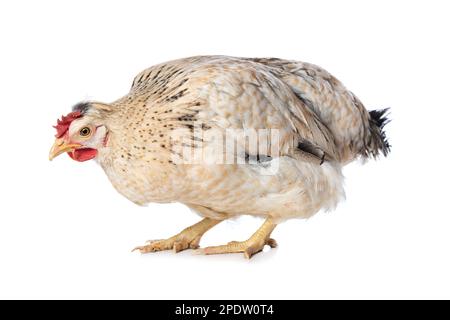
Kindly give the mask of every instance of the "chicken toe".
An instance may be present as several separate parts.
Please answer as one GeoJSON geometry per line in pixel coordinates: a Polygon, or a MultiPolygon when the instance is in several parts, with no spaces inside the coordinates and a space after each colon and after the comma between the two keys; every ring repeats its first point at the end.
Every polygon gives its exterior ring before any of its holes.
{"type": "Polygon", "coordinates": [[[207,255],[214,254],[237,253],[244,253],[245,258],[249,259],[255,254],[262,251],[265,245],[269,245],[271,248],[275,248],[277,245],[276,241],[269,236],[277,225],[269,217],[262,226],[247,240],[241,242],[235,241],[230,242],[226,245],[214,246],[203,248],[196,250],[196,254],[202,254],[207,255]]]}
{"type": "Polygon", "coordinates": [[[206,218],[201,221],[185,229],[176,235],[171,237],[167,239],[157,240],[151,240],[147,241],[145,245],[136,247],[131,251],[139,250],[142,253],[146,253],[173,249],[176,253],[188,249],[198,249],[200,240],[204,233],[223,220],[217,220],[206,218]]]}

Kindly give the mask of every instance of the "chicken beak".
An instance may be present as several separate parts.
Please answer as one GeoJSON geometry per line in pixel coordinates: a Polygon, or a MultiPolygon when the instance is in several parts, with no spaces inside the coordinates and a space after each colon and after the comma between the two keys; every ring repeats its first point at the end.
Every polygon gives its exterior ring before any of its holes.
{"type": "Polygon", "coordinates": [[[59,155],[65,152],[69,152],[82,146],[79,144],[67,144],[63,139],[59,138],[57,138],[50,151],[49,156],[49,160],[51,161],[52,160],[59,155]]]}

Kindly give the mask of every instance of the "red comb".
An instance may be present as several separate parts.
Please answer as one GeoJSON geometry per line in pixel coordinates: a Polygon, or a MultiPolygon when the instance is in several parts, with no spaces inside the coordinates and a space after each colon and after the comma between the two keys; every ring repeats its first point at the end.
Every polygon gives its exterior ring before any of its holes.
{"type": "Polygon", "coordinates": [[[65,116],[62,116],[60,120],[58,118],[56,126],[52,126],[57,130],[57,132],[55,136],[57,138],[61,138],[67,131],[72,121],[82,116],[81,112],[77,111],[73,112],[72,112],[65,116]]]}

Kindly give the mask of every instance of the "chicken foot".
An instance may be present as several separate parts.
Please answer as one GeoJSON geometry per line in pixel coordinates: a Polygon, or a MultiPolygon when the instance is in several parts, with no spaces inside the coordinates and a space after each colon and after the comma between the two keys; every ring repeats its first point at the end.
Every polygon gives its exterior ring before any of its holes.
{"type": "Polygon", "coordinates": [[[172,249],[177,252],[188,249],[195,249],[199,248],[199,243],[202,236],[210,229],[222,221],[209,218],[205,218],[197,223],[185,229],[179,233],[167,239],[159,240],[150,240],[146,242],[147,244],[143,246],[139,246],[133,249],[132,251],[138,250],[142,253],[154,252],[159,251],[172,249]]]}
{"type": "Polygon", "coordinates": [[[208,255],[213,254],[238,253],[244,253],[245,258],[249,259],[255,254],[262,251],[265,245],[269,245],[271,248],[275,248],[277,245],[276,241],[270,237],[270,235],[276,226],[272,218],[267,218],[263,225],[247,240],[241,242],[235,241],[230,242],[226,245],[214,246],[203,248],[196,250],[196,253],[208,255]]]}

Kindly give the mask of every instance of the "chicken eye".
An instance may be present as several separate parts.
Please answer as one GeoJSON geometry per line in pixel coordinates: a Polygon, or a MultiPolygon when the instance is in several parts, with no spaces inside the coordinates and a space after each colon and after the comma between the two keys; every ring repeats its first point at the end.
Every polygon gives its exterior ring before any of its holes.
{"type": "Polygon", "coordinates": [[[86,127],[85,127],[81,129],[79,133],[80,133],[80,136],[84,137],[89,136],[91,132],[90,128],[86,127]]]}

